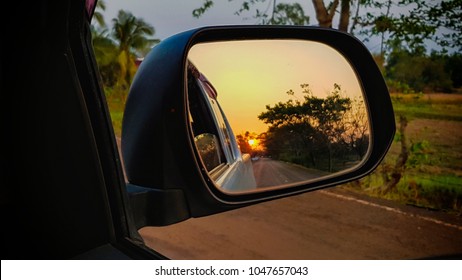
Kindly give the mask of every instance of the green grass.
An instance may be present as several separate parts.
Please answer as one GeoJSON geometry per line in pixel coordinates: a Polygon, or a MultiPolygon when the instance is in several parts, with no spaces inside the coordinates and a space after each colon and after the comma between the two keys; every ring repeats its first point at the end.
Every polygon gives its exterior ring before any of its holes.
{"type": "Polygon", "coordinates": [[[430,209],[449,211],[462,216],[462,105],[462,95],[458,94],[451,95],[437,94],[392,94],[392,100],[397,121],[399,115],[404,115],[409,121],[406,131],[407,145],[411,153],[407,162],[406,168],[400,181],[396,187],[388,193],[384,194],[381,187],[384,185],[383,174],[390,175],[390,171],[393,167],[400,152],[400,141],[395,141],[381,165],[370,175],[362,179],[360,185],[350,184],[345,187],[373,196],[398,201],[402,203],[430,209]]]}
{"type": "MultiPolygon", "coordinates": [[[[462,98],[452,98],[449,96],[446,98],[432,98],[430,95],[414,94],[405,95],[401,94],[394,94],[392,97],[393,107],[396,115],[403,115],[410,119],[422,118],[443,120],[462,121],[462,98]]],[[[457,97],[459,95],[452,95],[457,97]]]]}
{"type": "Polygon", "coordinates": [[[121,130],[123,115],[123,111],[110,110],[110,114],[114,131],[115,135],[119,137],[121,136],[121,130]]]}
{"type": "Polygon", "coordinates": [[[123,115],[124,113],[126,96],[127,96],[126,90],[105,88],[106,97],[113,127],[116,136],[121,137],[121,131],[123,115]]]}
{"type": "Polygon", "coordinates": [[[379,197],[400,202],[404,204],[435,210],[442,210],[462,215],[462,177],[451,174],[405,174],[395,189],[383,195],[381,188],[383,181],[380,172],[374,172],[373,174],[361,180],[361,188],[353,185],[347,185],[346,187],[374,197],[379,197]]]}

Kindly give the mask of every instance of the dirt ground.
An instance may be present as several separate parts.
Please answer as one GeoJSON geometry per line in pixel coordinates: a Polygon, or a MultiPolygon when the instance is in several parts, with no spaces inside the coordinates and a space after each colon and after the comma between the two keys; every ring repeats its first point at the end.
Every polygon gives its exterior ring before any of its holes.
{"type": "MultiPolygon", "coordinates": [[[[409,138],[410,144],[427,139],[430,145],[429,157],[436,158],[435,162],[441,163],[442,169],[446,169],[449,172],[453,172],[462,177],[462,122],[452,121],[447,121],[423,119],[416,119],[411,121],[408,127],[409,138]]],[[[430,158],[428,162],[432,162],[430,158]]]]}
{"type": "Polygon", "coordinates": [[[415,259],[433,257],[454,258],[455,254],[462,254],[462,218],[442,213],[432,212],[383,200],[350,193],[344,190],[333,188],[328,190],[317,191],[264,203],[202,218],[191,219],[177,224],[165,227],[147,227],[139,230],[147,245],[170,258],[177,259],[397,259],[415,259]]]}

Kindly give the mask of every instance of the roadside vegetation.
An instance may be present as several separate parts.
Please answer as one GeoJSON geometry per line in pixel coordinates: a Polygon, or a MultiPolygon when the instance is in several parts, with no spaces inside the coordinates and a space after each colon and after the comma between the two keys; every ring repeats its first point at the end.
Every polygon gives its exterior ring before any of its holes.
{"type": "Polygon", "coordinates": [[[139,65],[140,61],[159,40],[154,38],[155,32],[154,27],[140,18],[135,17],[130,11],[119,10],[117,16],[111,20],[111,25],[107,24],[103,14],[106,8],[106,2],[102,0],[98,0],[92,24],[92,30],[93,46],[101,78],[109,108],[114,129],[117,136],[121,135],[121,126],[125,104],[129,88],[139,65]]]}
{"type": "Polygon", "coordinates": [[[403,203],[434,210],[442,210],[462,215],[462,94],[399,94],[392,94],[392,98],[398,129],[393,143],[389,152],[379,167],[370,175],[356,182],[343,186],[348,189],[365,193],[369,195],[398,201],[403,203]],[[385,188],[392,178],[400,178],[390,188],[385,188]],[[404,157],[407,158],[400,167],[398,161],[404,157]],[[407,125],[403,128],[402,123],[405,119],[407,125]]]}
{"type": "MultiPolygon", "coordinates": [[[[462,21],[462,0],[433,1],[415,0],[391,0],[385,1],[363,0],[332,0],[328,6],[323,0],[309,1],[316,13],[317,24],[341,30],[363,38],[378,38],[380,49],[374,56],[390,90],[397,123],[397,132],[390,151],[380,166],[369,176],[344,186],[351,190],[429,209],[442,210],[462,215],[462,21]],[[392,13],[400,9],[408,12],[404,14],[392,13]]],[[[154,38],[155,28],[127,11],[120,11],[109,27],[104,18],[105,2],[99,0],[92,29],[94,48],[115,132],[120,137],[124,107],[130,85],[140,60],[159,40],[154,38]]],[[[253,17],[258,24],[308,25],[312,23],[300,4],[307,0],[302,0],[294,4],[277,3],[278,1],[261,0],[255,1],[229,0],[242,3],[241,8],[235,12],[238,16],[253,17]],[[258,9],[262,4],[266,9],[258,9]]],[[[202,6],[192,11],[192,16],[199,17],[208,12],[213,6],[213,0],[204,0],[202,6]]],[[[251,144],[247,144],[247,138],[259,138],[249,135],[237,135],[241,146],[251,150],[251,144]]]]}

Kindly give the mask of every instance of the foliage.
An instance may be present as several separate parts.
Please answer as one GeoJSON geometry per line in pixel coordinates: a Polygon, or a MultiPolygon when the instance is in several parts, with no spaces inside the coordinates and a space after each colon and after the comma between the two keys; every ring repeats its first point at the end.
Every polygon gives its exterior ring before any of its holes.
{"type": "Polygon", "coordinates": [[[123,115],[125,107],[125,103],[127,92],[125,89],[118,87],[113,87],[105,86],[104,91],[106,96],[106,100],[108,105],[114,132],[117,137],[121,137],[121,131],[123,115]]]}
{"type": "Polygon", "coordinates": [[[415,168],[427,162],[432,152],[430,143],[426,140],[422,140],[411,144],[409,148],[410,153],[410,157],[408,158],[408,162],[406,163],[408,168],[415,168]]]}
{"type": "Polygon", "coordinates": [[[398,184],[395,189],[384,195],[378,187],[384,184],[380,171],[384,168],[382,163],[378,170],[365,178],[361,179],[361,184],[350,184],[346,187],[373,196],[398,201],[402,203],[430,209],[437,210],[441,210],[455,212],[462,215],[462,182],[462,177],[451,174],[405,174],[398,184]]]}
{"type": "MultiPolygon", "coordinates": [[[[242,1],[240,8],[234,13],[237,15],[241,15],[252,10],[251,9],[258,4],[268,2],[268,6],[265,10],[255,9],[253,18],[257,19],[259,24],[268,25],[308,25],[310,20],[309,16],[306,15],[302,7],[299,3],[277,3],[267,0],[250,0],[246,1],[242,1]]],[[[214,2],[211,0],[204,0],[201,7],[194,9],[192,13],[194,17],[199,18],[208,10],[212,7],[214,2]]],[[[230,2],[234,0],[227,0],[230,2]]]]}
{"type": "Polygon", "coordinates": [[[462,119],[462,96],[453,94],[435,94],[429,95],[423,94],[392,94],[393,106],[397,115],[405,115],[409,121],[407,129],[403,132],[397,131],[391,148],[381,165],[370,175],[360,181],[349,184],[348,188],[374,196],[395,200],[405,203],[433,209],[442,209],[462,213],[462,175],[460,167],[460,160],[462,153],[462,148],[456,143],[460,143],[462,119]],[[386,183],[386,178],[390,179],[394,167],[400,155],[403,136],[406,140],[406,146],[409,153],[404,170],[397,184],[384,195],[382,186],[386,183]]]}
{"type": "MultiPolygon", "coordinates": [[[[336,170],[344,169],[346,165],[361,159],[367,149],[368,143],[368,125],[363,104],[348,97],[342,97],[343,92],[340,85],[334,83],[334,89],[324,98],[317,97],[312,92],[308,84],[301,84],[303,96],[303,101],[291,99],[285,102],[279,102],[273,106],[267,105],[266,110],[259,115],[259,119],[270,125],[264,143],[268,154],[275,158],[300,164],[321,170],[332,172],[336,170]]],[[[295,94],[292,89],[286,93],[291,96],[295,94]]]]}
{"type": "Polygon", "coordinates": [[[263,140],[264,142],[265,136],[266,138],[266,133],[260,134],[260,135],[254,132],[252,132],[246,131],[246,132],[236,135],[236,137],[237,143],[240,149],[241,153],[245,154],[249,154],[253,157],[259,155],[257,156],[262,156],[265,152],[260,145],[263,140]]]}
{"type": "MultiPolygon", "coordinates": [[[[393,48],[397,43],[401,44],[408,50],[412,52],[425,47],[427,41],[431,40],[444,49],[448,48],[460,52],[462,48],[462,24],[460,20],[462,16],[462,0],[429,1],[425,0],[330,0],[327,5],[324,0],[312,0],[312,4],[319,27],[331,27],[335,16],[339,14],[339,23],[337,28],[342,31],[362,35],[367,40],[372,37],[380,37],[382,41],[380,51],[382,53],[393,48]],[[351,11],[352,7],[356,9],[353,15],[351,11]],[[347,29],[351,23],[351,29],[347,29]]],[[[267,0],[241,0],[240,8],[234,14],[241,15],[245,12],[254,11],[254,18],[259,19],[261,24],[307,25],[309,21],[300,4],[306,1],[301,1],[290,4],[267,0]],[[263,11],[257,8],[267,2],[267,8],[263,11]]],[[[202,6],[193,10],[193,16],[197,18],[201,16],[213,6],[214,0],[204,0],[202,6]]],[[[227,0],[231,2],[236,0],[227,0]]]]}
{"type": "Polygon", "coordinates": [[[92,26],[92,31],[93,47],[97,63],[99,67],[101,77],[104,85],[112,87],[116,85],[118,81],[121,74],[120,71],[120,66],[117,60],[118,52],[118,48],[115,42],[110,38],[108,34],[108,30],[104,28],[92,26]]]}
{"type": "Polygon", "coordinates": [[[246,154],[250,154],[252,151],[251,145],[249,143],[249,136],[250,132],[246,131],[244,134],[240,134],[236,135],[236,137],[237,143],[240,149],[241,153],[246,154]]]}
{"type": "MultiPolygon", "coordinates": [[[[366,12],[355,16],[354,20],[362,27],[358,34],[365,35],[366,37],[381,36],[382,43],[387,46],[389,50],[394,48],[398,44],[407,50],[414,53],[425,50],[427,41],[434,41],[438,46],[460,51],[462,49],[461,38],[462,25],[460,21],[462,17],[462,0],[435,1],[417,0],[391,0],[385,1],[365,0],[360,2],[362,2],[363,8],[366,12]],[[395,9],[402,12],[392,12],[395,9]]],[[[382,44],[381,52],[386,52],[382,44]]]]}
{"type": "Polygon", "coordinates": [[[255,18],[259,19],[261,20],[261,24],[266,25],[308,25],[310,20],[309,16],[306,16],[302,7],[299,3],[295,3],[291,4],[287,3],[280,3],[275,6],[272,13],[270,17],[267,13],[263,13],[258,10],[256,12],[255,18]]]}
{"type": "Polygon", "coordinates": [[[451,80],[451,76],[446,69],[445,60],[437,56],[429,56],[425,54],[415,54],[398,47],[392,51],[388,58],[387,64],[385,68],[385,74],[391,91],[398,92],[453,92],[453,81],[451,80]]]}
{"type": "Polygon", "coordinates": [[[123,113],[129,86],[137,69],[135,62],[136,57],[144,56],[153,44],[160,41],[152,38],[155,32],[154,28],[143,20],[134,16],[129,12],[120,10],[116,18],[112,19],[112,28],[108,29],[104,19],[102,11],[106,8],[105,2],[100,0],[96,7],[91,28],[93,48],[104,88],[114,129],[116,135],[120,137],[123,113]]]}
{"type": "Polygon", "coordinates": [[[106,25],[102,11],[105,11],[106,9],[106,5],[105,1],[101,0],[99,0],[98,2],[97,0],[97,5],[95,11],[93,15],[92,20],[96,21],[97,24],[101,27],[106,27],[106,25]]]}
{"type": "MultiPolygon", "coordinates": [[[[312,0],[312,4],[319,26],[326,27],[332,27],[334,16],[339,15],[339,22],[338,29],[347,32],[351,23],[350,33],[359,35],[366,41],[372,38],[380,38],[380,52],[376,56],[378,64],[386,78],[390,90],[394,92],[405,92],[409,93],[434,91],[441,92],[451,92],[462,86],[462,61],[461,56],[457,51],[462,51],[462,20],[462,0],[431,1],[421,0],[335,0],[328,2],[321,0],[312,0]],[[431,40],[439,47],[440,58],[435,53],[429,57],[427,48],[431,40]],[[448,50],[452,50],[452,55],[448,55],[448,50]],[[355,7],[354,15],[350,10],[355,7]]],[[[305,13],[301,5],[301,1],[290,4],[267,0],[228,0],[242,3],[235,14],[240,15],[247,12],[252,12],[260,24],[305,25],[309,24],[309,18],[305,13]],[[263,3],[267,3],[267,8],[263,10],[258,9],[263,3]]],[[[204,0],[203,5],[192,12],[195,17],[200,17],[213,6],[214,0],[204,0]]]]}
{"type": "Polygon", "coordinates": [[[127,91],[130,84],[137,69],[135,62],[136,58],[145,55],[152,46],[160,41],[152,38],[155,32],[154,28],[142,19],[136,17],[129,12],[120,10],[116,18],[112,19],[112,28],[108,29],[104,19],[102,11],[106,9],[105,1],[98,1],[95,11],[91,28],[94,52],[104,86],[114,89],[113,92],[127,91]]]}
{"type": "Polygon", "coordinates": [[[155,31],[154,28],[143,20],[135,17],[129,12],[121,10],[118,13],[117,17],[112,20],[113,24],[112,33],[113,38],[117,42],[119,49],[118,57],[117,57],[120,68],[120,74],[126,87],[130,85],[137,68],[135,64],[135,56],[139,50],[144,50],[147,46],[152,45],[158,42],[158,40],[149,38],[149,37],[154,35],[155,31]]]}
{"type": "Polygon", "coordinates": [[[445,54],[431,53],[431,59],[435,61],[440,61],[444,64],[444,68],[446,75],[451,79],[454,88],[458,88],[462,87],[462,53],[445,54]]]}
{"type": "Polygon", "coordinates": [[[212,7],[213,7],[213,1],[211,0],[204,0],[204,1],[201,7],[194,9],[192,13],[195,18],[198,18],[203,15],[206,11],[212,7]]]}
{"type": "Polygon", "coordinates": [[[439,27],[444,27],[446,32],[442,32],[442,36],[436,38],[437,43],[442,46],[451,48],[455,49],[460,52],[462,51],[462,20],[461,22],[462,14],[462,0],[447,0],[445,1],[441,1],[434,6],[429,7],[428,11],[424,14],[428,15],[429,21],[435,25],[439,27]]]}

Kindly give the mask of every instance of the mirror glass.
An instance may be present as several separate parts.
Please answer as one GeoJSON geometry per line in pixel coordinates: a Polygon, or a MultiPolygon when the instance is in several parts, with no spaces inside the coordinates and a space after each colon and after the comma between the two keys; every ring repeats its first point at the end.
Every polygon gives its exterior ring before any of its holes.
{"type": "Polygon", "coordinates": [[[224,157],[220,151],[220,146],[218,138],[216,135],[209,133],[204,133],[194,137],[194,141],[197,148],[200,156],[205,167],[208,172],[210,172],[221,164],[225,162],[224,157]]]}
{"type": "Polygon", "coordinates": [[[249,40],[206,43],[194,45],[188,53],[188,97],[191,128],[198,153],[204,168],[220,190],[227,192],[257,191],[269,188],[284,187],[332,176],[358,167],[367,155],[370,141],[370,130],[367,109],[360,84],[354,70],[343,56],[331,47],[317,42],[298,40],[249,40]]]}

